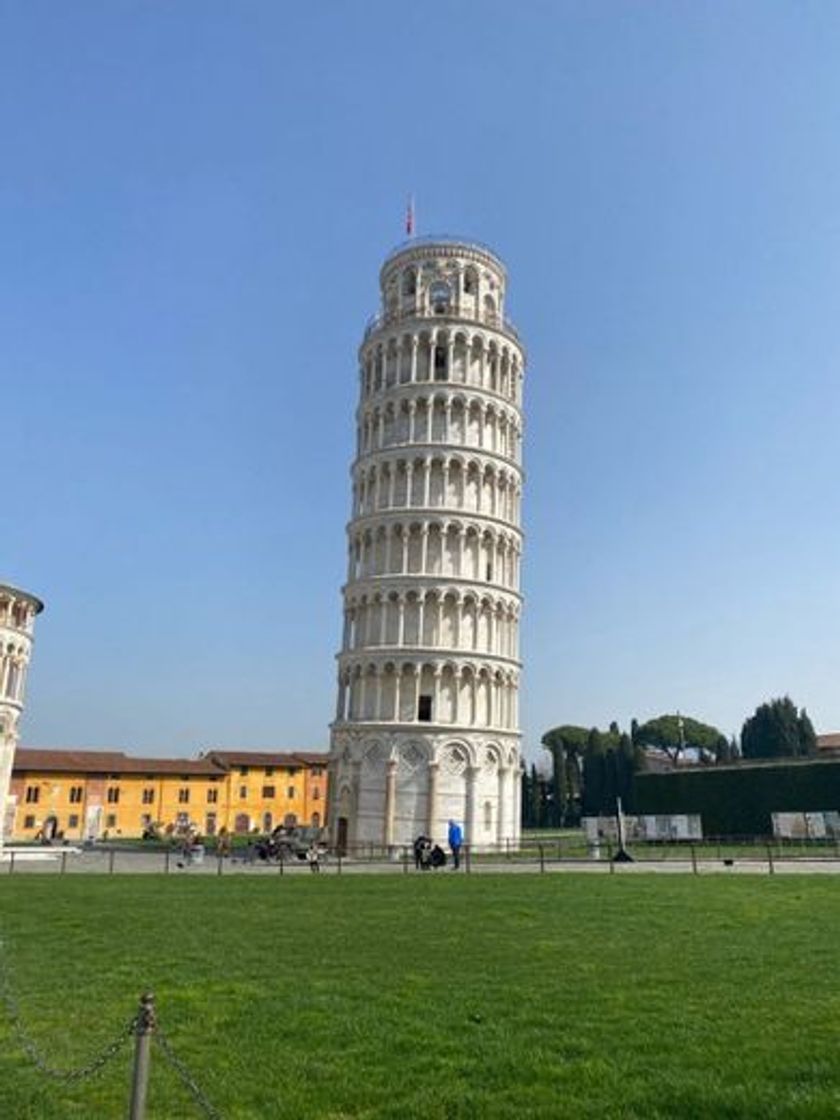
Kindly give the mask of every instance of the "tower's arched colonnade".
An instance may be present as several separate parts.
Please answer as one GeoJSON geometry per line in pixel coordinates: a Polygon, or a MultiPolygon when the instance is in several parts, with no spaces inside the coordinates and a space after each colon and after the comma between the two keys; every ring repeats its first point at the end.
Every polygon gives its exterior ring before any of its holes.
{"type": "Polygon", "coordinates": [[[525,356],[516,332],[504,315],[506,272],[496,255],[480,245],[446,239],[414,240],[387,258],[381,273],[382,311],[369,323],[360,351],[357,453],[352,469],[352,501],[335,721],[332,726],[329,822],[333,840],[341,846],[372,844],[394,847],[411,842],[421,832],[443,843],[450,818],[463,825],[466,840],[478,849],[518,843],[520,825],[519,651],[522,465],[522,396],[525,356]]]}

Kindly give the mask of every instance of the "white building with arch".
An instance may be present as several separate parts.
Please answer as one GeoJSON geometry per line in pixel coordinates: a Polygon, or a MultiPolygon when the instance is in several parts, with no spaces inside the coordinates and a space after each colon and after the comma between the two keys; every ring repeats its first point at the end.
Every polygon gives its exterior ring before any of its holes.
{"type": "Polygon", "coordinates": [[[342,648],[338,656],[338,702],[331,735],[330,836],[342,848],[373,844],[390,848],[409,843],[421,832],[445,843],[449,818],[462,824],[466,841],[478,850],[517,845],[520,831],[519,651],[522,463],[522,395],[525,355],[516,331],[504,315],[506,274],[500,258],[480,244],[445,238],[415,238],[388,256],[380,272],[381,310],[368,324],[359,353],[360,398],[357,413],[357,454],[352,467],[352,496],[342,648]]]}
{"type": "Polygon", "coordinates": [[[43,610],[43,603],[31,594],[5,584],[0,584],[0,851],[4,836],[11,834],[14,817],[14,806],[8,804],[12,767],[19,734],[19,723],[23,708],[26,680],[33,642],[35,616],[43,610]],[[6,828],[9,816],[12,820],[6,828]]]}

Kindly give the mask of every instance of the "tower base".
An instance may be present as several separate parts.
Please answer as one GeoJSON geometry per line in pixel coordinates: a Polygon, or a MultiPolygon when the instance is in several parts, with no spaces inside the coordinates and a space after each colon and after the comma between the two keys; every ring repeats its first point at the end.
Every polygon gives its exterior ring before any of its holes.
{"type": "Polygon", "coordinates": [[[454,819],[463,829],[464,841],[474,852],[505,851],[519,847],[521,813],[520,736],[514,733],[447,726],[389,726],[341,723],[333,725],[331,739],[328,825],[331,843],[349,853],[379,849],[392,850],[411,845],[421,833],[445,848],[449,821],[454,819]]]}

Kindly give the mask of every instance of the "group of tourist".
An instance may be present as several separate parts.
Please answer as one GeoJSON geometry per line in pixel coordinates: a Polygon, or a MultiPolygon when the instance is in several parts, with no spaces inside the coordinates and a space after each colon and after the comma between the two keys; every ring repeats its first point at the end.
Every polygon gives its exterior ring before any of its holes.
{"type": "MultiPolygon", "coordinates": [[[[439,844],[434,843],[430,837],[422,833],[414,841],[413,848],[415,863],[415,869],[425,871],[437,869],[445,866],[447,862],[447,856],[439,844]]],[[[460,866],[460,853],[463,842],[463,835],[460,827],[455,821],[449,820],[447,841],[452,855],[452,870],[458,870],[460,866]]]]}

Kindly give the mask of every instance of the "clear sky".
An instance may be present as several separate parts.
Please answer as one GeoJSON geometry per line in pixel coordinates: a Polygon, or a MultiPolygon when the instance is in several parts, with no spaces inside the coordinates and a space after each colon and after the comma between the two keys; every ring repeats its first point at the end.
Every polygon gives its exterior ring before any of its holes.
{"type": "Polygon", "coordinates": [[[563,722],[603,725],[678,709],[734,732],[761,701],[788,691],[823,731],[840,728],[840,532],[837,441],[840,428],[840,6],[827,3],[523,3],[332,3],[1,0],[0,5],[0,354],[4,504],[0,577],[44,598],[29,684],[23,744],[188,754],[207,746],[326,748],[334,703],[357,380],[355,350],[376,303],[380,259],[401,239],[406,193],[417,195],[418,232],[468,235],[493,244],[509,265],[509,310],[526,340],[526,531],[523,726],[532,755],[545,728],[563,722]]]}

